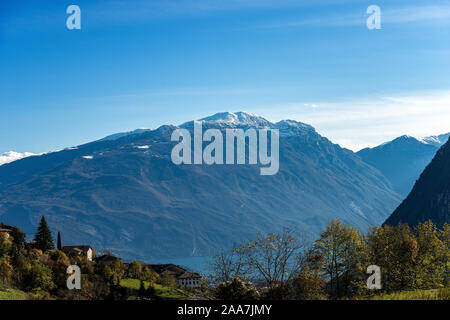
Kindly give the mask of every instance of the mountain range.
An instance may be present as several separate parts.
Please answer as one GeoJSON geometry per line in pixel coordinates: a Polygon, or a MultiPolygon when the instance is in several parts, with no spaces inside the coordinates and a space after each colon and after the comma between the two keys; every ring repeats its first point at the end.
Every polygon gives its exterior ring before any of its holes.
{"type": "MultiPolygon", "coordinates": [[[[330,141],[316,132],[310,125],[290,120],[272,123],[261,117],[242,112],[232,113],[225,112],[202,119],[203,127],[224,130],[228,128],[272,128],[280,131],[280,170],[275,176],[261,176],[257,165],[174,165],[169,157],[175,142],[171,142],[171,135],[176,126],[165,125],[155,130],[140,129],[136,131],[113,135],[97,141],[51,153],[28,157],[0,166],[0,222],[19,226],[29,234],[33,234],[41,216],[45,215],[52,230],[61,232],[64,244],[89,244],[98,249],[107,248],[125,258],[148,260],[169,257],[206,256],[252,237],[258,232],[275,232],[288,225],[314,235],[321,231],[331,219],[338,218],[363,230],[382,223],[403,199],[394,191],[390,182],[379,170],[363,161],[362,157],[330,141]]],[[[192,121],[179,126],[192,131],[192,121]]]]}
{"type": "Polygon", "coordinates": [[[373,148],[365,148],[356,153],[367,163],[378,169],[391,183],[395,191],[404,197],[408,195],[419,176],[433,158],[440,147],[448,141],[450,133],[437,136],[432,136],[419,139],[406,135],[402,136],[373,148]]]}
{"type": "Polygon", "coordinates": [[[407,223],[411,226],[417,225],[417,223],[432,220],[438,227],[442,227],[446,223],[450,223],[450,141],[441,147],[431,162],[426,168],[414,186],[411,192],[408,196],[386,221],[385,223],[389,225],[395,225],[401,222],[407,223]]]}

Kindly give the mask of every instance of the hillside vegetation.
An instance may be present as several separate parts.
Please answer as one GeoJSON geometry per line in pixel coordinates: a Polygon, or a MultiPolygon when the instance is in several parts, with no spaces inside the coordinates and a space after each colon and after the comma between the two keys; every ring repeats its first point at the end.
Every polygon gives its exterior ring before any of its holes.
{"type": "Polygon", "coordinates": [[[399,292],[395,293],[382,295],[371,298],[373,300],[450,300],[450,286],[445,288],[428,290],[419,290],[399,292]]]}
{"type": "Polygon", "coordinates": [[[22,291],[17,289],[9,288],[3,287],[5,288],[0,288],[0,301],[5,300],[26,300],[29,298],[27,294],[26,293],[22,291]]]}
{"type": "MultiPolygon", "coordinates": [[[[144,286],[145,290],[148,290],[149,286],[153,287],[155,291],[155,295],[160,298],[165,299],[189,299],[189,294],[179,289],[167,287],[160,284],[155,283],[151,283],[147,281],[143,281],[144,286]]],[[[140,288],[140,279],[125,278],[120,281],[120,285],[123,287],[136,290],[137,292],[140,288]]]]}

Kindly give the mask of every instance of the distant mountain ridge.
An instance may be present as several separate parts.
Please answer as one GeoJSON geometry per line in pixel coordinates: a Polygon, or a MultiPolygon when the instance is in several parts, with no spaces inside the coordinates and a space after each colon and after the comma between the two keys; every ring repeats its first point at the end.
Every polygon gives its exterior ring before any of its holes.
{"type": "Polygon", "coordinates": [[[446,223],[450,223],[450,141],[443,145],[439,150],[431,162],[420,176],[409,195],[384,223],[390,225],[395,225],[401,222],[414,226],[421,222],[431,220],[441,228],[446,223]]]}
{"type": "MultiPolygon", "coordinates": [[[[21,226],[29,234],[33,234],[41,215],[45,215],[54,232],[61,231],[64,244],[89,244],[97,249],[108,248],[125,258],[148,260],[169,257],[207,256],[242,240],[247,240],[258,232],[275,232],[286,226],[295,227],[315,236],[331,219],[338,218],[363,230],[373,225],[381,224],[401,201],[384,176],[361,160],[356,154],[333,143],[321,136],[309,125],[289,120],[272,123],[263,118],[246,113],[221,113],[204,119],[204,127],[222,129],[231,128],[270,127],[280,129],[280,171],[275,176],[261,176],[256,165],[174,165],[170,158],[171,149],[176,144],[169,139],[176,126],[165,125],[155,130],[145,130],[99,140],[76,147],[20,160],[0,166],[0,221],[21,226]]],[[[193,122],[188,122],[180,126],[189,129],[193,122]]]]}
{"type": "MultiPolygon", "coordinates": [[[[242,129],[251,128],[260,129],[264,128],[271,129],[278,129],[280,136],[292,136],[308,134],[308,133],[312,134],[316,133],[313,127],[304,123],[292,120],[284,120],[274,123],[270,122],[262,117],[244,112],[238,112],[234,113],[230,112],[223,112],[207,117],[203,118],[197,121],[202,121],[202,126],[206,128],[210,127],[222,129],[231,128],[244,128],[242,129]]],[[[183,128],[193,129],[193,121],[189,121],[179,126],[183,128]]]]}
{"type": "Polygon", "coordinates": [[[388,179],[391,183],[395,191],[405,197],[409,194],[415,182],[424,169],[430,162],[440,147],[448,140],[450,133],[437,136],[432,136],[419,139],[406,135],[401,136],[391,141],[382,144],[374,148],[365,148],[356,153],[367,163],[381,171],[388,179]]]}
{"type": "Polygon", "coordinates": [[[427,144],[433,145],[440,148],[443,145],[449,140],[450,134],[450,133],[445,133],[447,134],[443,134],[436,136],[431,136],[420,139],[422,141],[427,144]]]}

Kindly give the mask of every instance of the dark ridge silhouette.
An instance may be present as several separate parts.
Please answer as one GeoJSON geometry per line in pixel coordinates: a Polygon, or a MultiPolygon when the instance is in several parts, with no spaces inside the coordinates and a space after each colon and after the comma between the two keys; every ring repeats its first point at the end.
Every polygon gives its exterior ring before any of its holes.
{"type": "Polygon", "coordinates": [[[384,223],[390,225],[395,225],[401,222],[407,223],[411,226],[417,225],[420,222],[424,222],[431,219],[439,228],[446,223],[450,223],[450,140],[445,145],[441,147],[431,162],[420,176],[409,195],[384,223]]]}

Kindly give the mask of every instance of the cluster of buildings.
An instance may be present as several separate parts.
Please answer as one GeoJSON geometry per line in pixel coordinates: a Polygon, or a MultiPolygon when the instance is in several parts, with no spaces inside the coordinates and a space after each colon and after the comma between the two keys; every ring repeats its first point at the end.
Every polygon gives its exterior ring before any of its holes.
{"type": "Polygon", "coordinates": [[[172,276],[177,280],[177,284],[189,288],[201,288],[201,282],[202,276],[197,273],[187,271],[181,267],[173,264],[147,264],[146,266],[150,267],[153,270],[160,275],[168,275],[172,276]]]}
{"type": "MultiPolygon", "coordinates": [[[[201,282],[202,276],[199,274],[194,272],[190,272],[179,266],[172,264],[143,264],[144,267],[147,266],[159,275],[168,275],[174,277],[176,280],[178,285],[193,289],[201,287],[201,282]]],[[[86,258],[90,261],[94,261],[98,265],[103,267],[111,264],[115,261],[121,259],[110,254],[104,254],[96,257],[96,251],[91,246],[85,245],[79,246],[64,246],[60,249],[70,257],[77,256],[82,256],[86,258]]]]}
{"type": "MultiPolygon", "coordinates": [[[[202,276],[199,274],[194,272],[190,272],[179,266],[172,264],[143,264],[143,266],[149,267],[159,275],[168,275],[174,277],[179,285],[189,288],[200,288],[202,276]]],[[[103,254],[97,257],[97,253],[90,245],[79,245],[77,246],[63,246],[58,249],[64,252],[69,257],[81,256],[85,258],[89,261],[93,261],[100,266],[105,266],[109,265],[115,261],[121,259],[110,254],[103,254]]],[[[10,239],[13,227],[0,223],[0,236],[2,236],[6,239],[10,239]]]]}
{"type": "Polygon", "coordinates": [[[0,223],[0,236],[2,236],[6,239],[9,239],[10,235],[12,231],[13,227],[0,223]]]}

